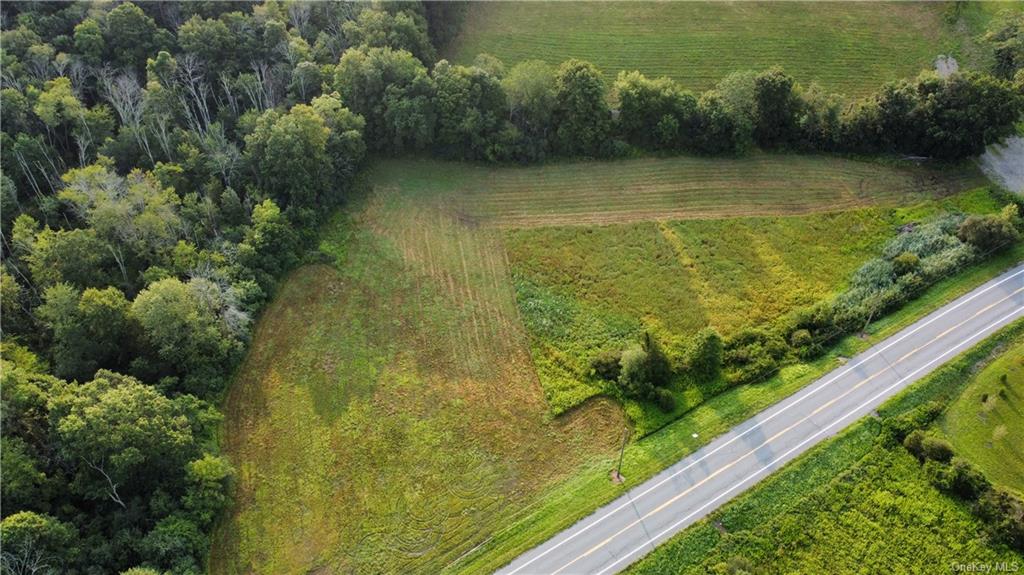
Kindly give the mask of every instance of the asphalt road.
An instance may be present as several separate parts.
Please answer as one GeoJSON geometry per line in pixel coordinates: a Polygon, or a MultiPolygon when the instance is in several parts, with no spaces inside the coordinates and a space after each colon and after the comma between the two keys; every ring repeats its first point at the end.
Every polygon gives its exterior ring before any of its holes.
{"type": "Polygon", "coordinates": [[[1024,314],[1024,263],[929,315],[848,361],[845,365],[748,420],[524,555],[498,572],[507,575],[605,574],[619,572],[679,531],[692,524],[816,444],[833,435],[876,408],[888,398],[1024,314]]]}

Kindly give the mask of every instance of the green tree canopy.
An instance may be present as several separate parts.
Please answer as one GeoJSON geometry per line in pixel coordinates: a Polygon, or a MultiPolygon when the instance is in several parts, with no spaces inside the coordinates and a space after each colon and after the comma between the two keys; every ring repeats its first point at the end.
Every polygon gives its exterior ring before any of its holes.
{"type": "Polygon", "coordinates": [[[492,146],[497,140],[506,123],[508,115],[508,102],[499,79],[480,68],[452,65],[442,59],[435,67],[432,74],[436,87],[436,101],[437,121],[436,142],[447,155],[464,159],[476,159],[493,158],[492,146]]]}
{"type": "Polygon", "coordinates": [[[53,427],[60,441],[60,455],[77,470],[72,486],[85,497],[112,502],[125,507],[130,496],[147,494],[153,486],[166,481],[168,476],[183,476],[185,463],[197,456],[197,446],[188,417],[180,405],[134,378],[107,371],[100,371],[92,381],[84,384],[69,384],[50,398],[49,407],[53,427]]]}
{"type": "Polygon", "coordinates": [[[563,155],[596,156],[610,135],[611,115],[607,102],[606,86],[601,72],[591,63],[573,59],[565,62],[559,67],[555,77],[555,108],[553,114],[555,129],[555,147],[557,152],[563,155]]]}
{"type": "Polygon", "coordinates": [[[388,47],[374,48],[366,46],[345,51],[336,69],[334,81],[343,101],[351,110],[365,118],[366,122],[365,140],[370,148],[395,153],[410,149],[422,149],[433,141],[435,115],[433,102],[435,87],[423,64],[406,50],[394,50],[388,47]]]}

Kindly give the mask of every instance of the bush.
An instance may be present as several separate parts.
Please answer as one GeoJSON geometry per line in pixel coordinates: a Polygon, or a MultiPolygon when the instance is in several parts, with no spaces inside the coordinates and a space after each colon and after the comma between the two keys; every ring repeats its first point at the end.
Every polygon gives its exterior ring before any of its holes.
{"type": "Polygon", "coordinates": [[[971,216],[964,220],[957,230],[957,236],[961,241],[974,246],[983,252],[993,251],[1007,247],[1020,239],[1020,234],[1013,225],[1009,218],[1005,218],[1001,215],[986,215],[982,216],[971,216]]]}
{"type": "Polygon", "coordinates": [[[620,361],[621,369],[618,381],[620,390],[628,397],[643,398],[650,396],[653,391],[650,376],[650,359],[648,354],[640,345],[635,345],[622,352],[620,361]]]}
{"type": "Polygon", "coordinates": [[[940,438],[932,436],[926,436],[921,443],[921,448],[922,454],[925,458],[946,463],[950,461],[953,456],[952,446],[946,441],[940,438]]]}
{"type": "Polygon", "coordinates": [[[602,380],[611,381],[617,381],[621,372],[621,368],[620,361],[622,357],[622,352],[614,350],[607,350],[600,353],[591,359],[590,366],[594,374],[602,380]]]}
{"type": "Polygon", "coordinates": [[[1018,550],[1024,550],[1024,503],[1016,496],[999,488],[993,488],[984,492],[977,502],[976,512],[988,525],[990,533],[997,539],[1018,550]]]}
{"type": "Polygon", "coordinates": [[[920,258],[914,253],[908,251],[900,254],[893,259],[893,264],[895,273],[901,276],[914,271],[917,270],[920,264],[920,258]]]}
{"type": "Polygon", "coordinates": [[[660,348],[650,335],[645,333],[642,344],[632,346],[623,351],[619,362],[620,370],[618,381],[620,390],[628,397],[657,400],[656,389],[667,385],[670,381],[672,373],[668,360],[660,348]]]}
{"type": "Polygon", "coordinates": [[[919,459],[919,461],[924,459],[922,443],[926,436],[920,429],[915,429],[906,436],[903,441],[903,446],[913,455],[919,459]]]}
{"type": "Polygon", "coordinates": [[[901,415],[884,419],[881,437],[884,443],[891,444],[902,443],[913,431],[922,429],[930,425],[942,412],[944,407],[940,402],[932,401],[916,407],[901,415]]]}
{"type": "Polygon", "coordinates": [[[976,499],[989,488],[990,484],[983,474],[966,460],[955,456],[949,464],[933,460],[927,461],[924,466],[925,473],[931,483],[940,490],[965,500],[972,501],[976,499]]]}
{"type": "Polygon", "coordinates": [[[660,409],[665,412],[670,412],[674,410],[676,406],[676,400],[674,395],[666,388],[655,388],[655,401],[660,409]]]}
{"type": "Polygon", "coordinates": [[[783,358],[788,350],[786,343],[777,333],[760,329],[746,329],[731,338],[726,344],[723,356],[727,380],[732,384],[744,384],[762,381],[774,374],[779,369],[779,360],[783,358]]]}
{"type": "Polygon", "coordinates": [[[716,379],[719,375],[721,370],[723,346],[722,340],[718,333],[712,328],[706,328],[693,337],[687,364],[691,374],[695,379],[707,381],[716,379]]]}

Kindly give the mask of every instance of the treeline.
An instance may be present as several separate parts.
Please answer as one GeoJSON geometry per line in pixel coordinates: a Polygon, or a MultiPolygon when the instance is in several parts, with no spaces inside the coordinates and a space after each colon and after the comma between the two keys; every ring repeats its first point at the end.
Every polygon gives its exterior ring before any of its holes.
{"type": "Polygon", "coordinates": [[[668,388],[677,378],[706,388],[717,385],[728,386],[759,383],[771,377],[787,362],[811,360],[823,354],[838,338],[865,329],[870,321],[900,307],[940,280],[1019,242],[1024,232],[1024,221],[1020,216],[1023,201],[1007,195],[1007,204],[999,214],[969,216],[949,214],[905,231],[887,243],[880,256],[868,261],[854,273],[847,288],[835,297],[795,311],[765,326],[744,329],[724,339],[710,327],[683,341],[659,341],[647,332],[640,343],[619,350],[607,350],[591,358],[591,371],[594,376],[612,384],[615,391],[625,397],[651,401],[665,411],[673,411],[676,401],[668,388]]]}
{"type": "Polygon", "coordinates": [[[324,74],[352,44],[409,33],[419,39],[423,57],[432,57],[423,12],[415,7],[392,13],[343,3],[4,3],[2,7],[0,102],[2,169],[0,188],[2,359],[2,508],[0,568],[5,573],[204,573],[214,522],[224,508],[234,470],[219,453],[217,434],[222,417],[216,407],[249,341],[253,321],[283,273],[301,260],[315,238],[316,224],[348,194],[365,152],[363,118],[348,109],[334,90],[324,88],[324,74]]]}
{"type": "MultiPolygon", "coordinates": [[[[249,340],[253,321],[283,273],[301,261],[314,241],[317,222],[348,197],[365,154],[428,150],[447,157],[493,161],[533,161],[556,156],[617,156],[635,147],[735,154],[751,146],[872,150],[962,156],[1005,133],[1020,107],[1008,81],[970,74],[900,83],[853,108],[813,89],[801,90],[781,70],[731,76],[715,90],[697,97],[671,83],[628,73],[610,88],[593,65],[573,60],[555,68],[531,61],[508,68],[487,55],[464,67],[437,60],[436,44],[451,39],[460,10],[445,4],[268,1],[264,2],[5,2],[0,5],[0,202],[2,350],[2,569],[33,573],[203,572],[213,522],[224,506],[234,469],[218,454],[216,405],[249,340]],[[848,144],[849,127],[857,125],[858,145],[848,144]]],[[[628,353],[625,373],[638,389],[645,390],[657,349],[641,347],[628,353]]]]}
{"type": "MultiPolygon", "coordinates": [[[[949,401],[934,400],[918,406],[902,414],[883,419],[882,443],[889,447],[901,445],[918,459],[929,482],[939,490],[968,504],[972,512],[980,519],[985,530],[992,539],[1019,551],[1024,551],[1024,500],[1011,491],[991,483],[981,470],[964,457],[957,456],[952,445],[944,439],[929,431],[929,426],[943,413],[949,401]]],[[[1005,397],[1005,389],[1000,392],[1005,397]]]]}
{"type": "Polygon", "coordinates": [[[890,83],[872,96],[852,103],[815,85],[804,89],[778,67],[759,72],[737,72],[725,78],[715,89],[696,96],[668,78],[650,79],[638,72],[621,73],[610,88],[595,65],[572,59],[555,68],[539,61],[522,62],[508,69],[494,57],[481,54],[472,66],[458,66],[441,59],[430,70],[416,55],[415,46],[365,47],[346,51],[334,72],[332,84],[347,105],[367,119],[367,145],[378,151],[430,150],[449,158],[505,162],[531,162],[553,157],[617,157],[635,148],[706,154],[740,154],[753,148],[862,153],[908,154],[954,160],[982,153],[985,146],[1011,134],[1024,106],[1024,74],[1015,83],[985,74],[969,72],[942,78],[928,71],[915,79],[890,83]]]}

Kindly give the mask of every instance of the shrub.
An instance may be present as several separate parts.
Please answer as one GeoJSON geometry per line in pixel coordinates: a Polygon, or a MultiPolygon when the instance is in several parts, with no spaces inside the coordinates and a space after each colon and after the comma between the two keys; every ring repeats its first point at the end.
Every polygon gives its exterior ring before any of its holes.
{"type": "Polygon", "coordinates": [[[649,333],[644,333],[643,350],[647,353],[648,361],[648,372],[650,381],[652,385],[659,387],[667,385],[670,381],[672,373],[668,358],[655,340],[651,337],[649,333]]]}
{"type": "Polygon", "coordinates": [[[620,361],[621,369],[618,380],[621,391],[627,396],[637,398],[649,397],[653,390],[650,378],[650,359],[648,354],[640,345],[635,345],[622,352],[620,361]]]}
{"type": "Polygon", "coordinates": [[[957,237],[962,241],[976,247],[983,252],[988,252],[1007,247],[1020,239],[1020,235],[1009,218],[1005,218],[1001,215],[985,215],[983,216],[970,216],[962,222],[957,231],[957,237]]]}
{"type": "Polygon", "coordinates": [[[893,259],[894,272],[898,275],[904,275],[917,270],[920,264],[920,258],[914,253],[908,251],[900,254],[893,259]]]}
{"type": "Polygon", "coordinates": [[[784,340],[776,333],[761,329],[746,329],[731,338],[726,344],[723,356],[727,380],[732,384],[746,384],[765,380],[778,370],[779,360],[785,356],[788,348],[784,340]]]}
{"type": "Polygon", "coordinates": [[[991,488],[984,492],[977,502],[976,512],[988,525],[989,530],[995,538],[1018,550],[1024,550],[1024,502],[1014,495],[1000,488],[991,488]]]}
{"type": "Polygon", "coordinates": [[[614,381],[618,380],[621,370],[620,362],[622,355],[622,351],[612,350],[605,350],[591,359],[590,365],[593,372],[596,376],[603,380],[610,381],[614,381]]]}
{"type": "Polygon", "coordinates": [[[915,429],[906,436],[903,441],[903,446],[912,454],[920,460],[924,460],[923,451],[923,441],[926,437],[923,431],[919,429],[915,429]]]}
{"type": "Polygon", "coordinates": [[[989,488],[990,484],[983,474],[966,460],[959,457],[953,457],[949,464],[933,460],[927,461],[924,466],[925,473],[929,480],[936,488],[965,500],[972,501],[976,499],[989,488]]]}
{"type": "Polygon", "coordinates": [[[932,436],[926,436],[921,443],[921,447],[922,455],[927,459],[944,462],[949,462],[953,456],[952,446],[946,441],[940,438],[932,436]]]}
{"type": "Polygon", "coordinates": [[[942,412],[944,407],[940,402],[932,401],[916,407],[898,416],[886,418],[883,422],[882,439],[884,443],[893,444],[903,442],[913,431],[923,429],[933,422],[942,412]]]}
{"type": "Polygon", "coordinates": [[[693,377],[699,380],[715,380],[719,375],[721,370],[723,346],[722,340],[718,333],[712,328],[705,328],[693,337],[692,344],[687,362],[689,370],[693,377]]]}
{"type": "Polygon", "coordinates": [[[660,409],[665,412],[670,412],[674,410],[676,406],[676,400],[674,395],[666,388],[655,388],[655,401],[660,409]]]}

